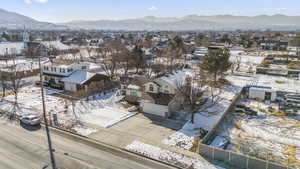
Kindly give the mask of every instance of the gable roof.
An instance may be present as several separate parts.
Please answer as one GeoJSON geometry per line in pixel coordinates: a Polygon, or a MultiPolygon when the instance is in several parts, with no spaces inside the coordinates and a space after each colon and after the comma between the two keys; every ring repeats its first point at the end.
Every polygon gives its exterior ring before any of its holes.
{"type": "Polygon", "coordinates": [[[90,79],[96,75],[96,73],[91,73],[85,70],[78,70],[74,72],[70,75],[71,76],[62,79],[63,82],[78,84],[83,84],[90,79]]]}
{"type": "Polygon", "coordinates": [[[180,70],[181,71],[177,71],[173,73],[166,75],[160,78],[159,78],[157,82],[162,81],[163,81],[169,84],[170,85],[172,86],[170,87],[176,88],[178,84],[184,84],[186,82],[186,78],[192,75],[189,72],[180,70]]]}

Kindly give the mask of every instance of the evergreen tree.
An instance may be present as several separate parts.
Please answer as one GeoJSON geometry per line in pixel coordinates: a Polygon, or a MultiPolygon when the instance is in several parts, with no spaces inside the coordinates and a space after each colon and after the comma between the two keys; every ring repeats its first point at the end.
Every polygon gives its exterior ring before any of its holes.
{"type": "Polygon", "coordinates": [[[230,56],[230,53],[227,51],[229,50],[211,50],[213,51],[209,51],[207,55],[205,56],[203,61],[200,65],[200,69],[212,75],[213,77],[214,82],[217,82],[219,77],[223,75],[224,75],[224,73],[230,69],[232,64],[229,60],[230,56]]]}

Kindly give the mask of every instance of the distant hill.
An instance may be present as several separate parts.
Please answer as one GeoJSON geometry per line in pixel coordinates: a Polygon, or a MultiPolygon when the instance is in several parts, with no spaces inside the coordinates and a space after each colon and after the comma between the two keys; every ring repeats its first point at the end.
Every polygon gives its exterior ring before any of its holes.
{"type": "Polygon", "coordinates": [[[51,23],[38,21],[26,16],[0,9],[0,27],[5,27],[11,29],[20,29],[25,26],[29,29],[55,30],[58,29],[85,29],[108,30],[170,30],[174,31],[195,30],[231,30],[242,29],[242,30],[257,29],[290,30],[300,30],[300,16],[273,15],[271,16],[266,15],[252,16],[253,17],[245,16],[221,15],[205,16],[191,15],[179,18],[175,17],[159,17],[149,16],[135,19],[117,20],[107,20],[85,21],[74,21],[66,23],[55,24],[51,23]]]}
{"type": "Polygon", "coordinates": [[[0,27],[3,27],[11,29],[20,29],[24,28],[24,26],[28,29],[64,29],[67,27],[60,25],[56,25],[51,23],[43,22],[38,21],[26,16],[22,15],[12,12],[10,12],[0,8],[0,27]]]}
{"type": "Polygon", "coordinates": [[[211,16],[206,16],[191,15],[179,18],[171,17],[167,18],[150,16],[142,18],[136,19],[119,20],[115,21],[111,20],[85,21],[75,21],[61,24],[73,28],[92,29],[115,30],[230,30],[241,29],[245,30],[252,29],[264,29],[287,30],[291,30],[300,29],[300,16],[296,16],[274,15],[270,16],[266,15],[255,16],[251,17],[247,16],[217,15],[211,16]]]}

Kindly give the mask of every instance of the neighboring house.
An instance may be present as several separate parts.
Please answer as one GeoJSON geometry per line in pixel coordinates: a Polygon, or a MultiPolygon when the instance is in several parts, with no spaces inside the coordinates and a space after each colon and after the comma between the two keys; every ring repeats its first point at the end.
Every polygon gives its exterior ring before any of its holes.
{"type": "Polygon", "coordinates": [[[287,49],[289,53],[289,55],[291,55],[295,56],[299,55],[300,49],[300,47],[290,46],[288,46],[287,49]]]}
{"type": "Polygon", "coordinates": [[[143,85],[144,89],[144,93],[142,97],[140,102],[141,102],[140,106],[142,111],[146,113],[152,114],[163,117],[168,118],[175,109],[176,111],[175,107],[181,107],[177,105],[183,104],[181,103],[177,103],[175,102],[183,99],[178,99],[179,95],[177,95],[176,91],[179,86],[184,84],[186,83],[188,78],[191,77],[189,73],[185,71],[177,71],[177,72],[170,74],[164,76],[153,80],[143,85]]]}
{"type": "Polygon", "coordinates": [[[105,75],[101,74],[91,73],[86,70],[77,70],[70,75],[71,76],[66,77],[61,80],[64,84],[64,89],[65,91],[76,92],[82,90],[88,91],[88,89],[96,88],[100,89],[110,82],[109,77],[105,75]]]}
{"type": "Polygon", "coordinates": [[[120,78],[121,84],[121,88],[124,92],[125,93],[125,97],[124,99],[128,102],[134,104],[139,104],[144,94],[144,87],[143,85],[148,82],[149,82],[149,79],[145,78],[137,77],[122,77],[120,78]]]}
{"type": "Polygon", "coordinates": [[[248,97],[251,99],[255,99],[266,100],[275,101],[277,96],[277,95],[276,91],[272,90],[272,88],[270,87],[258,87],[254,86],[249,88],[249,93],[248,97]]]}
{"type": "Polygon", "coordinates": [[[261,43],[260,42],[260,47],[264,50],[287,50],[288,44],[288,42],[286,41],[265,41],[261,43]]]}
{"type": "Polygon", "coordinates": [[[194,52],[193,55],[195,59],[200,59],[204,57],[208,52],[208,48],[204,47],[197,47],[194,52]]]}
{"type": "Polygon", "coordinates": [[[48,62],[42,66],[43,78],[44,82],[49,85],[49,86],[55,88],[62,89],[64,88],[64,84],[62,80],[64,78],[68,77],[76,71],[79,70],[88,70],[89,66],[89,64],[85,63],[73,63],[69,64],[65,63],[60,63],[48,62]]]}

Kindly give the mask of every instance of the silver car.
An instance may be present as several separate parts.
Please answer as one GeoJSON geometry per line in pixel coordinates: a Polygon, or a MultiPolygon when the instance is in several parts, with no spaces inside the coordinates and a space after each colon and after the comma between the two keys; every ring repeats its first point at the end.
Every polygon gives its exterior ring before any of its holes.
{"type": "Polygon", "coordinates": [[[24,116],[20,119],[23,124],[31,125],[35,126],[33,125],[39,125],[41,123],[41,119],[40,116],[36,115],[26,115],[24,116]]]}

